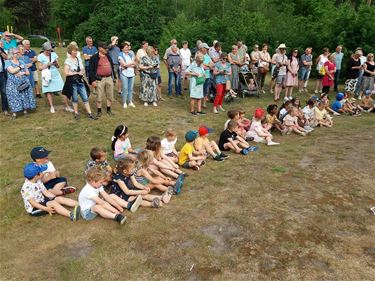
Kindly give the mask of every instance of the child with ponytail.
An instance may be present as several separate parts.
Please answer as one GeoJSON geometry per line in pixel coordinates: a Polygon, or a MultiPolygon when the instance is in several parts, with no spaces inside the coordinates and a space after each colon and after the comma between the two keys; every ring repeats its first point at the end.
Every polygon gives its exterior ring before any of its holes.
{"type": "Polygon", "coordinates": [[[128,158],[134,160],[138,159],[137,158],[137,151],[132,148],[131,145],[130,141],[128,137],[129,136],[128,129],[125,125],[120,125],[118,126],[117,126],[112,137],[112,143],[111,147],[114,152],[114,159],[117,161],[128,158]]]}

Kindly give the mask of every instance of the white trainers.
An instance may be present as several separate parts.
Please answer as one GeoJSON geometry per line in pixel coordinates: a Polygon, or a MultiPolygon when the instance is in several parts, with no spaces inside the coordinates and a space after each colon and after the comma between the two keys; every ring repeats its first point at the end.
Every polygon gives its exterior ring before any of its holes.
{"type": "Polygon", "coordinates": [[[69,105],[68,107],[65,107],[65,111],[68,112],[72,112],[70,113],[74,112],[73,107],[72,109],[69,105]]]}
{"type": "Polygon", "coordinates": [[[335,111],[334,110],[333,115],[338,116],[342,115],[341,114],[335,111]]]}
{"type": "Polygon", "coordinates": [[[50,108],[50,113],[55,113],[55,110],[53,106],[51,107],[50,108]]]}
{"type": "Polygon", "coordinates": [[[215,106],[213,109],[213,112],[216,114],[218,114],[218,112],[215,106]]]}
{"type": "Polygon", "coordinates": [[[284,102],[289,101],[289,99],[290,98],[286,97],[284,98],[284,102]]]}
{"type": "Polygon", "coordinates": [[[129,106],[130,107],[136,108],[135,107],[135,106],[132,101],[131,103],[130,101],[129,106]]]}
{"type": "Polygon", "coordinates": [[[127,107],[126,101],[123,105],[123,108],[126,109],[127,107]]]}
{"type": "Polygon", "coordinates": [[[221,106],[220,105],[219,109],[224,112],[225,112],[225,109],[221,106]]]}
{"type": "Polygon", "coordinates": [[[155,102],[152,103],[154,107],[157,107],[157,103],[155,102]]]}
{"type": "Polygon", "coordinates": [[[147,101],[146,103],[145,101],[144,106],[146,106],[147,108],[148,104],[147,101]]]}
{"type": "Polygon", "coordinates": [[[279,145],[280,143],[275,142],[271,141],[266,144],[269,146],[279,145]]]}

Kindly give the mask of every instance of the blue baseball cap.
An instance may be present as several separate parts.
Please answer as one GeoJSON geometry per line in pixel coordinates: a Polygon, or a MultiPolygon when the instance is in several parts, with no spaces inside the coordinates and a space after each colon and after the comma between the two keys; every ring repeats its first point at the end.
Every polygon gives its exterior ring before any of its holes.
{"type": "Polygon", "coordinates": [[[187,142],[191,142],[195,140],[196,139],[198,135],[198,131],[194,130],[192,130],[188,131],[185,135],[185,138],[187,142]]]}
{"type": "Polygon", "coordinates": [[[339,93],[337,93],[336,98],[336,100],[340,101],[344,98],[344,94],[341,92],[339,93]]]}
{"type": "Polygon", "coordinates": [[[24,168],[24,177],[28,179],[32,179],[33,178],[40,173],[45,172],[43,171],[47,170],[47,165],[39,165],[35,163],[31,162],[31,163],[26,164],[24,168]]]}
{"type": "Polygon", "coordinates": [[[367,96],[371,95],[371,90],[366,90],[365,93],[366,97],[367,96]]]}
{"type": "Polygon", "coordinates": [[[38,146],[33,148],[30,153],[31,157],[33,160],[38,159],[46,158],[49,154],[52,151],[49,151],[43,147],[42,146],[38,146]]]}

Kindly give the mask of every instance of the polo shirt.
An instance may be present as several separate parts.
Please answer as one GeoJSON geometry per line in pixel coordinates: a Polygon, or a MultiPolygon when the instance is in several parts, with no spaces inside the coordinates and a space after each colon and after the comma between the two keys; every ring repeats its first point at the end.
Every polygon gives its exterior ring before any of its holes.
{"type": "MultiPolygon", "coordinates": [[[[82,53],[87,55],[91,56],[97,53],[98,51],[96,47],[94,46],[93,45],[90,49],[87,45],[82,48],[82,53]]],[[[89,65],[89,60],[85,60],[85,66],[88,67],[89,65]]]]}
{"type": "MultiPolygon", "coordinates": [[[[26,56],[30,58],[31,59],[35,57],[36,56],[36,52],[30,49],[31,50],[25,50],[24,52],[24,56],[26,56]]],[[[30,71],[36,71],[36,66],[34,62],[33,61],[31,68],[30,66],[30,71]]]]}

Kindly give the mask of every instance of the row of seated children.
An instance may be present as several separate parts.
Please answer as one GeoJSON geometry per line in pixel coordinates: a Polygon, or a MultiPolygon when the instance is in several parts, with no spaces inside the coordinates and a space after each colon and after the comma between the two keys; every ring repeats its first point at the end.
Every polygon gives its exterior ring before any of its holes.
{"type": "Polygon", "coordinates": [[[350,98],[347,94],[341,93],[337,93],[335,102],[332,104],[331,109],[338,114],[347,114],[351,115],[358,116],[363,112],[370,113],[370,112],[374,112],[374,102],[372,98],[371,97],[372,93],[369,89],[368,91],[366,91],[364,96],[361,100],[361,104],[359,105],[356,104],[355,100],[350,98]]]}

